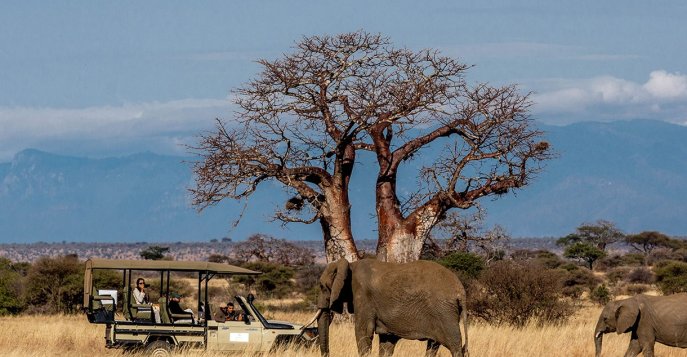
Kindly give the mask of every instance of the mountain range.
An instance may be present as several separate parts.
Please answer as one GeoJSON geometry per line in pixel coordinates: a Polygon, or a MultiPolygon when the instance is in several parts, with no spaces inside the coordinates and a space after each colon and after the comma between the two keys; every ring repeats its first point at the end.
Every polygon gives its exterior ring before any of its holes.
{"type": "MultiPolygon", "coordinates": [[[[0,163],[0,243],[29,242],[141,242],[205,241],[227,237],[241,241],[253,233],[264,233],[280,238],[299,240],[322,239],[318,225],[292,224],[286,227],[270,220],[274,207],[282,207],[287,197],[276,184],[266,184],[247,202],[226,201],[199,212],[191,206],[188,190],[193,184],[190,158],[160,155],[149,152],[120,157],[102,158],[71,157],[30,149],[16,153],[11,163],[0,163]]],[[[529,185],[522,189],[495,199],[488,198],[481,203],[487,213],[486,226],[499,224],[514,237],[546,237],[567,235],[581,224],[603,219],[611,221],[627,233],[654,230],[673,235],[687,235],[687,127],[656,121],[637,120],[605,123],[586,122],[563,126],[537,125],[543,130],[557,155],[529,185]]],[[[351,196],[354,234],[358,239],[374,239],[376,234],[373,203],[374,165],[362,165],[352,180],[351,196]]],[[[404,180],[400,185],[410,185],[412,180],[404,180]]]]}

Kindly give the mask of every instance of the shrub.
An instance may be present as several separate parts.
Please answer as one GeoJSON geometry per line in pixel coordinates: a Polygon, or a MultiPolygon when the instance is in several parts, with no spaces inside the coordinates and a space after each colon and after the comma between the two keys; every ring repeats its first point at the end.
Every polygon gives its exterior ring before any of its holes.
{"type": "Polygon", "coordinates": [[[638,253],[629,253],[622,256],[621,257],[621,261],[623,266],[643,266],[645,263],[646,257],[644,254],[638,253]]]}
{"type": "Polygon", "coordinates": [[[22,311],[25,307],[22,295],[23,278],[20,272],[18,272],[14,264],[10,260],[0,257],[0,316],[8,314],[16,314],[22,311]]]}
{"type": "Polygon", "coordinates": [[[615,289],[615,295],[627,295],[631,296],[641,294],[650,290],[651,286],[644,284],[639,284],[625,283],[623,284],[619,284],[615,289]]]}
{"type": "Polygon", "coordinates": [[[39,258],[31,267],[26,278],[26,300],[29,305],[30,312],[39,313],[72,313],[77,311],[83,300],[83,265],[74,254],[55,258],[43,257],[39,258]]]}
{"type": "Polygon", "coordinates": [[[569,302],[561,298],[558,274],[553,271],[541,269],[540,265],[530,262],[500,261],[493,264],[481,274],[479,281],[481,287],[473,298],[472,308],[476,315],[491,323],[502,324],[510,324],[520,328],[530,321],[535,321],[541,324],[546,323],[559,323],[564,321],[572,314],[573,310],[569,302]]]}
{"type": "Polygon", "coordinates": [[[659,288],[665,295],[674,293],[687,291],[687,263],[678,261],[669,261],[662,264],[655,269],[656,277],[656,283],[659,288]]]}
{"type": "Polygon", "coordinates": [[[606,277],[611,284],[616,284],[620,282],[625,281],[630,272],[631,272],[632,268],[626,267],[618,267],[611,270],[606,273],[606,277]]]}
{"type": "Polygon", "coordinates": [[[463,278],[476,279],[485,267],[484,259],[480,256],[472,253],[464,252],[454,252],[436,261],[440,264],[452,270],[458,272],[463,278]]]}
{"type": "Polygon", "coordinates": [[[627,275],[627,281],[631,283],[650,284],[655,283],[655,277],[654,273],[650,270],[646,268],[641,267],[633,270],[627,275]]]}
{"type": "Polygon", "coordinates": [[[604,305],[608,303],[612,298],[610,290],[603,284],[602,284],[593,289],[590,293],[590,300],[600,305],[604,305]]]}
{"type": "Polygon", "coordinates": [[[263,262],[252,262],[243,264],[243,268],[260,271],[264,274],[253,276],[247,276],[241,275],[233,277],[233,281],[246,285],[248,290],[254,289],[257,293],[271,297],[281,298],[290,294],[293,290],[294,283],[292,282],[295,272],[293,268],[278,264],[263,262]]]}
{"type": "Polygon", "coordinates": [[[584,290],[588,289],[590,290],[597,286],[601,281],[589,270],[580,268],[573,270],[569,271],[565,270],[559,270],[561,281],[563,288],[567,288],[578,287],[584,290]]]}
{"type": "Polygon", "coordinates": [[[326,266],[317,264],[315,265],[305,266],[301,268],[296,272],[295,283],[296,291],[305,295],[305,301],[309,304],[315,305],[317,301],[317,297],[319,293],[319,279],[326,266]]]}

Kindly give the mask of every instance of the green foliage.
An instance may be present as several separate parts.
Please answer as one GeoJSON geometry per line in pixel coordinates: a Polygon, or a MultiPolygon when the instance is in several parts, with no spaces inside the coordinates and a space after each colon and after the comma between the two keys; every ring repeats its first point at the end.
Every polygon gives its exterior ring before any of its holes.
{"type": "Polygon", "coordinates": [[[589,270],[577,267],[577,269],[569,270],[562,269],[558,270],[563,293],[566,296],[577,298],[581,296],[582,292],[592,289],[600,283],[600,280],[589,270]]]}
{"type": "Polygon", "coordinates": [[[32,312],[47,313],[70,313],[77,312],[82,301],[83,289],[83,265],[74,254],[55,258],[41,257],[33,264],[26,277],[26,300],[32,312]]]}
{"type": "Polygon", "coordinates": [[[567,258],[583,261],[588,265],[589,269],[592,269],[594,262],[605,255],[604,251],[588,243],[577,242],[570,245],[565,248],[564,255],[567,258]]]}
{"type": "Polygon", "coordinates": [[[305,301],[310,305],[315,305],[317,301],[317,297],[319,293],[319,279],[326,266],[318,264],[313,264],[315,265],[306,266],[299,268],[296,273],[295,282],[295,291],[296,291],[305,295],[305,301]]]}
{"type": "Polygon", "coordinates": [[[607,246],[622,240],[625,236],[611,221],[600,220],[592,224],[584,224],[576,228],[576,232],[567,236],[560,238],[557,242],[557,244],[565,247],[573,245],[577,243],[584,243],[592,246],[602,251],[605,251],[607,246]]]}
{"type": "Polygon", "coordinates": [[[5,258],[0,258],[0,316],[10,314],[16,314],[22,311],[25,307],[24,301],[22,299],[22,289],[23,277],[15,265],[9,260],[5,258]]]}
{"type": "Polygon", "coordinates": [[[293,268],[277,264],[265,262],[251,262],[241,265],[245,268],[262,272],[263,274],[255,276],[235,276],[231,279],[238,283],[244,284],[250,290],[254,289],[258,294],[263,296],[281,298],[290,294],[293,290],[294,284],[292,280],[295,274],[295,270],[293,268]]]}
{"type": "Polygon", "coordinates": [[[572,306],[562,297],[559,282],[559,276],[555,271],[543,269],[537,263],[518,261],[500,261],[493,264],[481,274],[479,280],[480,288],[472,290],[472,298],[468,300],[470,310],[477,316],[489,322],[497,324],[508,324],[523,328],[530,320],[540,323],[559,323],[565,321],[573,312],[572,306]]]}
{"type": "Polygon", "coordinates": [[[436,261],[440,264],[450,269],[459,273],[463,277],[474,279],[478,277],[481,272],[485,269],[485,264],[484,260],[481,256],[467,252],[454,252],[436,261]]]}
{"type": "Polygon", "coordinates": [[[687,263],[676,261],[668,261],[670,262],[665,262],[656,267],[655,271],[656,277],[656,283],[662,293],[666,295],[681,292],[687,292],[687,263]]]}
{"type": "Polygon", "coordinates": [[[165,258],[165,253],[169,251],[170,247],[165,247],[154,245],[148,247],[140,252],[140,256],[144,259],[149,260],[161,260],[165,258]]]}
{"type": "Polygon", "coordinates": [[[633,248],[645,254],[649,253],[654,249],[659,247],[663,247],[667,248],[671,247],[671,239],[667,236],[659,232],[653,231],[646,231],[638,234],[630,235],[626,236],[624,240],[629,245],[633,248]]]}
{"type": "Polygon", "coordinates": [[[594,289],[590,292],[590,300],[600,305],[604,305],[611,301],[612,296],[610,291],[603,283],[594,289]]]}

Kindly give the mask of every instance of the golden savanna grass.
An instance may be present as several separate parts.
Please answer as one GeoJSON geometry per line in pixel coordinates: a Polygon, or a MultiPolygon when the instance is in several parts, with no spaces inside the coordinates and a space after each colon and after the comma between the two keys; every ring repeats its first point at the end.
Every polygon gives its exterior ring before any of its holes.
{"type": "MultiPolygon", "coordinates": [[[[532,325],[519,329],[481,324],[472,324],[469,328],[469,339],[470,355],[474,357],[485,356],[506,356],[519,357],[542,356],[594,356],[593,331],[601,307],[589,307],[582,310],[563,326],[551,326],[539,327],[532,325]]],[[[104,326],[89,324],[84,316],[56,315],[58,316],[25,316],[0,318],[0,356],[122,356],[121,350],[109,350],[104,347],[104,326]]],[[[349,322],[341,322],[331,326],[331,346],[332,356],[357,356],[353,325],[349,322]]],[[[604,356],[620,356],[624,354],[630,335],[606,334],[604,340],[604,356]]],[[[416,341],[401,341],[397,347],[395,356],[421,356],[424,352],[424,343],[416,341]]],[[[287,349],[268,355],[290,357],[302,356],[313,357],[319,356],[318,350],[287,349]]],[[[304,313],[268,313],[272,318],[304,323],[312,316],[304,313]]],[[[687,356],[687,350],[672,348],[656,344],[656,355],[667,357],[687,356]]],[[[185,356],[202,356],[213,357],[225,354],[191,351],[181,354],[185,356]]],[[[442,348],[439,356],[449,356],[448,350],[442,348]]],[[[373,355],[377,356],[377,345],[375,340],[373,355]]]]}

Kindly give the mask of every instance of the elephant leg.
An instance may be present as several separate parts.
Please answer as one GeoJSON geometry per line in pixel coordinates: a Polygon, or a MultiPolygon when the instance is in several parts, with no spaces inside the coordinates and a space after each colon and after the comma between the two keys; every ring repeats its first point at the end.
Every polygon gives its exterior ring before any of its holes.
{"type": "Polygon", "coordinates": [[[434,357],[436,356],[441,345],[437,342],[432,340],[428,340],[427,342],[426,353],[426,357],[434,357]]]}
{"type": "Polygon", "coordinates": [[[633,335],[632,337],[629,345],[624,357],[634,357],[638,355],[642,350],[642,346],[640,344],[638,339],[634,333],[633,331],[633,335]]]}
{"type": "Polygon", "coordinates": [[[649,341],[651,342],[644,343],[643,348],[643,353],[644,357],[654,357],[654,346],[655,342],[653,341],[649,341]]]}
{"type": "Polygon", "coordinates": [[[379,347],[379,356],[382,357],[392,356],[394,352],[395,346],[399,339],[397,336],[389,334],[380,334],[379,337],[380,344],[379,347]]]}
{"type": "Polygon", "coordinates": [[[364,356],[370,353],[372,346],[372,340],[374,336],[374,321],[369,319],[360,318],[356,318],[355,327],[355,332],[359,356],[364,356]]]}

